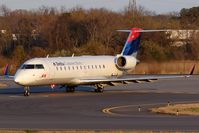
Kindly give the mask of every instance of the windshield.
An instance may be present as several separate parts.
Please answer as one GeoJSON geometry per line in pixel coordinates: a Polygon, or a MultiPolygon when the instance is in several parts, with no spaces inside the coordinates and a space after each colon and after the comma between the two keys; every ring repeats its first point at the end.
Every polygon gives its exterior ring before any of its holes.
{"type": "Polygon", "coordinates": [[[44,66],[41,64],[26,64],[22,65],[21,69],[44,69],[44,66]]]}

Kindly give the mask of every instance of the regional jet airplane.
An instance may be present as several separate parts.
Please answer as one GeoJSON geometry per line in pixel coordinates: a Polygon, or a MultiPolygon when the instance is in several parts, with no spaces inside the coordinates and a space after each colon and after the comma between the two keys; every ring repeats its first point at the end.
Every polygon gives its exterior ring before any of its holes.
{"type": "Polygon", "coordinates": [[[137,63],[139,62],[136,57],[140,46],[140,40],[142,32],[150,32],[165,31],[163,30],[145,30],[137,28],[134,28],[130,30],[119,30],[122,32],[129,32],[129,36],[121,53],[115,56],[84,56],[62,57],[57,57],[35,58],[31,59],[27,61],[23,64],[21,66],[17,71],[14,77],[14,81],[18,84],[24,86],[24,96],[30,96],[30,91],[29,86],[35,86],[50,85],[52,88],[56,85],[61,85],[62,87],[66,87],[67,92],[74,92],[76,87],[80,85],[92,85],[96,87],[95,92],[103,92],[104,87],[108,85],[113,86],[119,83],[124,84],[130,83],[148,82],[155,80],[162,79],[174,78],[189,77],[189,75],[167,75],[147,76],[145,75],[137,77],[120,77],[128,71],[134,69],[137,63]]]}

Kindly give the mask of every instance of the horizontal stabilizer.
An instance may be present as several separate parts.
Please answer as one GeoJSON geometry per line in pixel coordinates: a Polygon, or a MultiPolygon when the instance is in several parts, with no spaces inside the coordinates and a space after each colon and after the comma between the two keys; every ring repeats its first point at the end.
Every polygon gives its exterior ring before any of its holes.
{"type": "MultiPolygon", "coordinates": [[[[158,30],[147,30],[141,29],[143,30],[134,30],[134,32],[144,33],[151,32],[165,32],[172,31],[174,30],[168,29],[165,30],[165,29],[160,30],[162,29],[158,30]]],[[[128,32],[128,33],[133,31],[131,30],[116,30],[119,32],[128,32]]]]}

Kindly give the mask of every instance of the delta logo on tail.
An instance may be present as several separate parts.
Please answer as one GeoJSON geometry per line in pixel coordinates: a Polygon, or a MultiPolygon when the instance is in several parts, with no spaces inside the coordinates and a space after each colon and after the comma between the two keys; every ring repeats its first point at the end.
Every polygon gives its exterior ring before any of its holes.
{"type": "Polygon", "coordinates": [[[136,55],[138,50],[139,50],[141,41],[140,42],[141,38],[141,33],[142,29],[138,28],[135,28],[131,29],[129,36],[125,44],[125,46],[123,50],[122,55],[128,56],[131,55],[136,55]]]}

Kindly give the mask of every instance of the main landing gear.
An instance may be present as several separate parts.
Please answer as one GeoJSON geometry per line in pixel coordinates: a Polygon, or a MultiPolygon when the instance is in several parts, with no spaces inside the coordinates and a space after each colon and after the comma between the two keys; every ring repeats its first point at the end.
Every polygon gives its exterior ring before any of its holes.
{"type": "Polygon", "coordinates": [[[24,86],[24,96],[30,96],[30,89],[27,85],[25,88],[24,86]]]}
{"type": "Polygon", "coordinates": [[[104,86],[99,84],[97,84],[96,87],[95,92],[100,93],[102,93],[104,90],[104,86]]]}
{"type": "Polygon", "coordinates": [[[75,92],[75,87],[73,86],[67,86],[66,88],[66,92],[75,92]]]}

